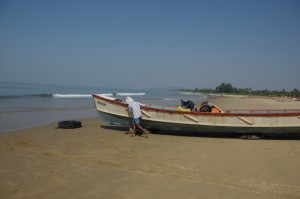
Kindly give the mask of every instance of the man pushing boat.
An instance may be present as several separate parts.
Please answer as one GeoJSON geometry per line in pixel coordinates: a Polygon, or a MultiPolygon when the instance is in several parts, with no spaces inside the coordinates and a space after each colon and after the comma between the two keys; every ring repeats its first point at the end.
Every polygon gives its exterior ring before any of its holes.
{"type": "Polygon", "coordinates": [[[128,105],[128,112],[133,114],[133,133],[132,137],[134,137],[136,133],[136,127],[142,131],[145,135],[146,139],[148,136],[148,130],[141,127],[140,123],[142,119],[142,114],[140,106],[141,104],[139,102],[135,102],[131,97],[126,97],[126,102],[128,105]]]}

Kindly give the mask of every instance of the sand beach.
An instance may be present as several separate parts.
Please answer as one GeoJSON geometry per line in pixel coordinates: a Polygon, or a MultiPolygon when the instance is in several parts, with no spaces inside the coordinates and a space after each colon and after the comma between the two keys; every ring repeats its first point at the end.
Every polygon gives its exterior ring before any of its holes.
{"type": "MultiPolygon", "coordinates": [[[[165,198],[266,198],[300,198],[300,151],[299,136],[287,137],[276,137],[259,140],[245,140],[228,136],[155,133],[150,134],[148,140],[142,136],[131,137],[127,129],[107,126],[103,124],[99,118],[91,118],[81,120],[83,127],[76,129],[58,129],[56,123],[29,129],[0,133],[0,198],[23,198],[27,199],[74,198],[165,198]]],[[[225,96],[208,99],[213,103],[224,109],[300,108],[300,101],[283,98],[263,98],[239,96],[238,97],[225,96]]]]}

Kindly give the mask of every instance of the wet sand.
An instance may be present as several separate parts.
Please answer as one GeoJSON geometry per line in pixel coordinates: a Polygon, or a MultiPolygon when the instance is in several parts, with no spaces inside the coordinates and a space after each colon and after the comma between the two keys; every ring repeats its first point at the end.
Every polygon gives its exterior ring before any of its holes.
{"type": "MultiPolygon", "coordinates": [[[[280,138],[256,140],[248,140],[238,139],[228,136],[198,136],[174,134],[152,133],[147,140],[142,136],[131,137],[127,129],[106,126],[97,118],[82,120],[83,127],[76,129],[57,129],[57,123],[39,127],[12,132],[0,133],[0,198],[127,198],[252,198],[300,198],[300,146],[298,138],[280,138]]],[[[281,108],[300,108],[300,101],[281,101],[277,99],[258,98],[222,97],[208,100],[224,109],[235,108],[252,108],[263,108],[267,106],[281,108]]]]}

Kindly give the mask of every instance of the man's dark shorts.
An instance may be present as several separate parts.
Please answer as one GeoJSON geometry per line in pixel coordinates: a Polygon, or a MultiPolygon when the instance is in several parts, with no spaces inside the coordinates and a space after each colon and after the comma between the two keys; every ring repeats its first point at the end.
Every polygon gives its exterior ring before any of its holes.
{"type": "Polygon", "coordinates": [[[134,123],[137,125],[139,125],[141,121],[141,117],[134,119],[134,123]]]}

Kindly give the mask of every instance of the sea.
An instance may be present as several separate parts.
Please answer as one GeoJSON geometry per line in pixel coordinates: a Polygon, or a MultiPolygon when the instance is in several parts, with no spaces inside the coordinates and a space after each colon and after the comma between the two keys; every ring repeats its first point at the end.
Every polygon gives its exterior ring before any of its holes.
{"type": "Polygon", "coordinates": [[[88,118],[98,117],[92,96],[93,93],[98,94],[104,94],[112,96],[116,95],[117,92],[121,99],[125,100],[126,96],[130,96],[136,101],[146,104],[165,106],[176,106],[180,105],[181,99],[185,101],[190,100],[195,103],[199,103],[207,97],[199,93],[182,92],[177,90],[165,88],[141,89],[108,88],[102,87],[75,86],[61,85],[32,84],[24,83],[0,82],[0,132],[6,132],[29,128],[48,124],[66,120],[78,120],[88,118]]]}

